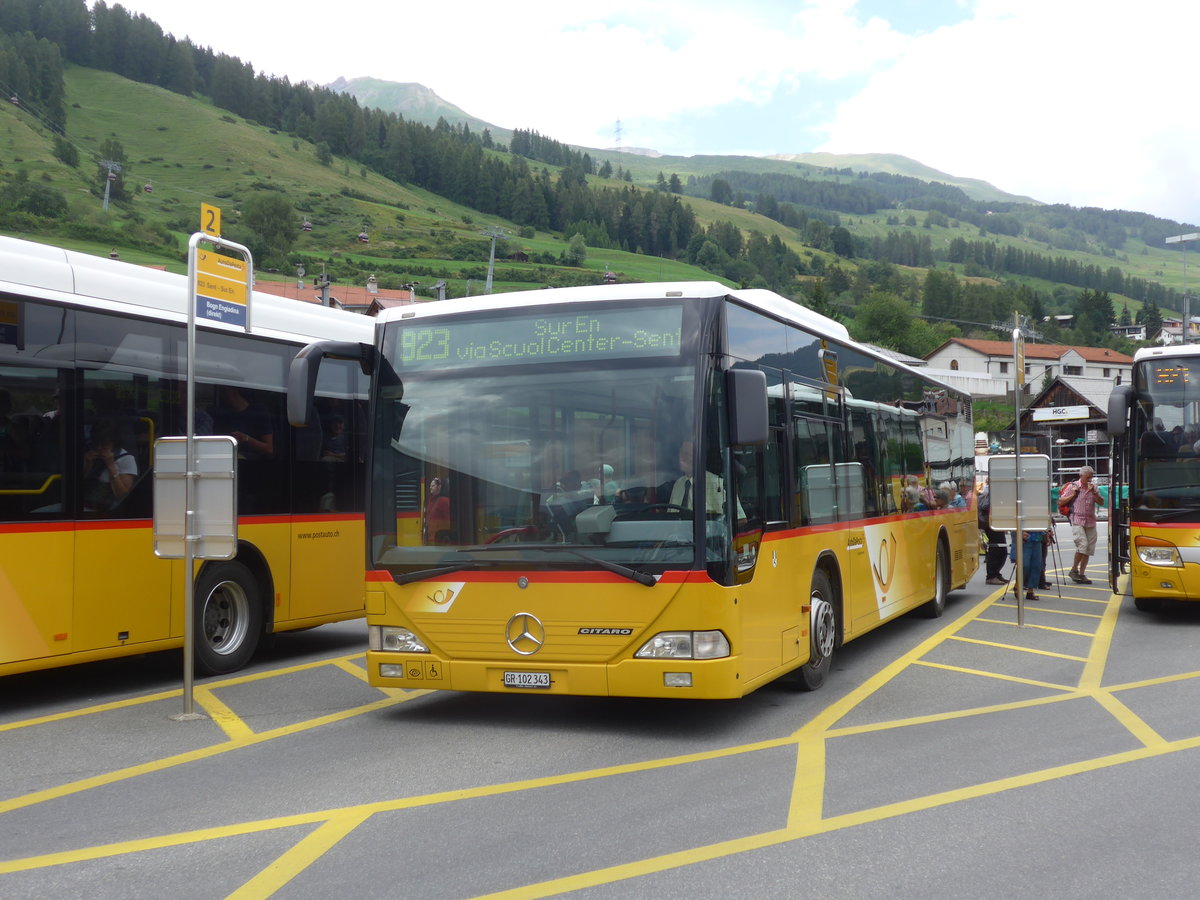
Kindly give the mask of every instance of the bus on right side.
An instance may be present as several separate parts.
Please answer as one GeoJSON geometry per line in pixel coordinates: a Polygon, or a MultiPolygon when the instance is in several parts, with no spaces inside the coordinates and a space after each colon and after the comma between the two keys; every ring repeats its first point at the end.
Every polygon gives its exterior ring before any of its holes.
{"type": "Polygon", "coordinates": [[[1110,491],[1110,578],[1115,592],[1119,576],[1127,571],[1136,608],[1148,612],[1158,611],[1170,601],[1200,601],[1200,344],[1140,349],[1135,356],[1130,383],[1117,385],[1108,400],[1108,431],[1112,441],[1113,481],[1110,491]]]}

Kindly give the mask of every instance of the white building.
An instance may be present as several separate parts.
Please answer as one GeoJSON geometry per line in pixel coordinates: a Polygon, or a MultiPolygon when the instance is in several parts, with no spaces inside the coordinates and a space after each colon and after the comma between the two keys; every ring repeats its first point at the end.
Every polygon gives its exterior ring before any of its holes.
{"type": "MultiPolygon", "coordinates": [[[[959,382],[975,396],[1001,396],[1012,387],[1015,369],[1012,341],[953,338],[926,356],[929,372],[959,382]]],[[[1107,348],[1077,347],[1061,345],[1026,343],[1024,347],[1025,382],[1036,392],[1048,374],[1051,380],[1061,377],[1104,379],[1111,383],[1128,381],[1132,365],[1132,357],[1107,348]]]]}

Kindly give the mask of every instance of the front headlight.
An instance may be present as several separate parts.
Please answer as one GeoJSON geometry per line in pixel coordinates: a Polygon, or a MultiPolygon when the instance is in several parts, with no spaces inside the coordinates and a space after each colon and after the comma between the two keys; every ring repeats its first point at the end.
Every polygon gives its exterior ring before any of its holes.
{"type": "Polygon", "coordinates": [[[428,653],[430,649],[410,630],[405,628],[389,626],[368,626],[369,649],[375,651],[428,653]]]}
{"type": "Polygon", "coordinates": [[[1136,551],[1139,559],[1145,564],[1163,567],[1182,567],[1182,560],[1176,546],[1166,541],[1157,538],[1137,537],[1135,541],[1136,551]]]}
{"type": "Polygon", "coordinates": [[[685,632],[667,632],[659,633],[642,645],[635,655],[636,658],[648,659],[712,659],[728,657],[730,653],[730,646],[727,638],[720,630],[715,631],[685,632]]]}

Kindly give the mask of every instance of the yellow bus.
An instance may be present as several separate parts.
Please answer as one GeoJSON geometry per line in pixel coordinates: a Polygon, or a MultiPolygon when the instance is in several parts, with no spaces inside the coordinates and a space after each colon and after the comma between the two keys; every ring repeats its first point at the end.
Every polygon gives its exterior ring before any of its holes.
{"type": "MultiPolygon", "coordinates": [[[[186,277],[25,241],[0,239],[0,675],[181,646],[184,632],[182,562],[154,556],[152,505],[154,439],[184,433],[186,398],[186,277]]],[[[197,327],[196,433],[238,433],[239,544],[236,559],[204,562],[195,572],[196,662],[202,673],[222,673],[244,666],[265,634],[362,616],[363,459],[367,377],[350,363],[332,365],[314,390],[309,428],[289,430],[284,419],[286,371],[298,348],[321,336],[370,341],[374,322],[361,315],[256,293],[251,298],[252,333],[217,325],[197,327]]]]}
{"type": "Polygon", "coordinates": [[[1137,350],[1129,383],[1116,386],[1109,398],[1108,429],[1112,442],[1112,477],[1108,490],[1111,585],[1117,592],[1119,575],[1129,572],[1129,587],[1137,609],[1152,613],[1175,601],[1200,601],[1200,370],[1200,345],[1181,345],[1137,350]]]}
{"type": "Polygon", "coordinates": [[[950,590],[964,585],[977,566],[971,407],[968,398],[850,337],[845,327],[769,291],[729,289],[716,283],[610,285],[487,296],[386,312],[373,348],[342,343],[313,344],[298,355],[289,380],[289,419],[304,423],[309,383],[323,358],[360,360],[373,366],[366,600],[369,681],[379,687],[659,697],[736,698],[786,674],[810,689],[824,681],[836,647],[918,606],[940,616],[950,590]]]}

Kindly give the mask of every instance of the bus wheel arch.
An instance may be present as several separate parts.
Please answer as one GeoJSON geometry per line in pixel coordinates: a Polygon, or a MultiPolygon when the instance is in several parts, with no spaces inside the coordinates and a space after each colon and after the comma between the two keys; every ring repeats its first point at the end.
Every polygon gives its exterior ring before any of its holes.
{"type": "Polygon", "coordinates": [[[264,579],[261,566],[256,566],[253,552],[244,560],[240,558],[208,562],[201,569],[195,582],[193,627],[196,670],[202,674],[215,675],[231,673],[245,666],[256,651],[264,634],[268,593],[264,591],[264,579]]]}
{"type": "Polygon", "coordinates": [[[821,559],[814,570],[808,596],[810,653],[808,661],[796,670],[796,686],[805,691],[815,690],[823,684],[831,668],[834,651],[842,643],[840,594],[835,585],[841,585],[836,563],[829,559],[821,559]]]}
{"type": "Polygon", "coordinates": [[[951,589],[950,554],[948,537],[944,529],[939,531],[936,541],[935,551],[934,596],[919,608],[921,614],[928,618],[939,618],[945,611],[947,596],[951,589]]]}

